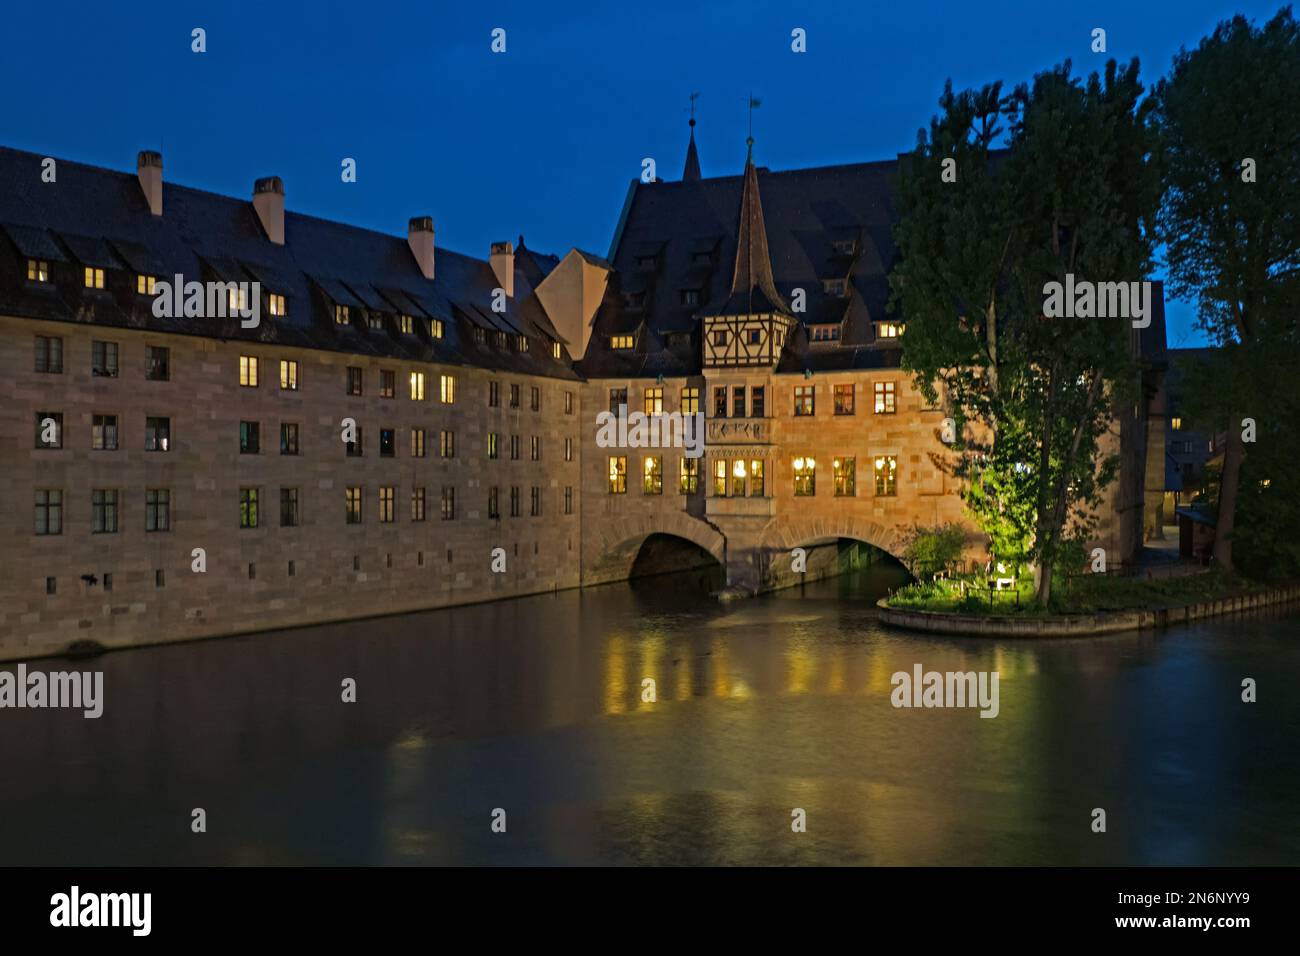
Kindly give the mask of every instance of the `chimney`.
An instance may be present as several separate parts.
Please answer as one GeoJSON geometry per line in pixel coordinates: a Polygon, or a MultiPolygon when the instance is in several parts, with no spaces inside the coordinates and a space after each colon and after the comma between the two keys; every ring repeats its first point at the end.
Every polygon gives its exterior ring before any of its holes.
{"type": "Polygon", "coordinates": [[[138,179],[153,216],[162,216],[162,181],[163,165],[161,152],[147,150],[138,152],[137,163],[138,179]]]}
{"type": "Polygon", "coordinates": [[[508,241],[491,243],[490,265],[500,286],[508,297],[513,297],[514,263],[514,252],[512,243],[508,241]]]}
{"type": "Polygon", "coordinates": [[[433,281],[435,274],[434,268],[435,236],[433,222],[430,216],[410,218],[408,225],[408,244],[424,277],[433,281]]]}
{"type": "Polygon", "coordinates": [[[254,188],[253,204],[268,239],[275,244],[284,245],[285,241],[284,224],[284,188],[282,180],[277,175],[256,180],[254,188]]]}

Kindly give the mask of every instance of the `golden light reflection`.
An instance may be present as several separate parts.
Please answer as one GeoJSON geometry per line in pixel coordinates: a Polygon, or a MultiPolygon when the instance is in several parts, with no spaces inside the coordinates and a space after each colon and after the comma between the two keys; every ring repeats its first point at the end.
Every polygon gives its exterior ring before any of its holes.
{"type": "Polygon", "coordinates": [[[605,657],[606,667],[604,690],[604,713],[609,714],[620,714],[626,712],[626,656],[625,639],[621,636],[615,635],[608,638],[605,657]]]}

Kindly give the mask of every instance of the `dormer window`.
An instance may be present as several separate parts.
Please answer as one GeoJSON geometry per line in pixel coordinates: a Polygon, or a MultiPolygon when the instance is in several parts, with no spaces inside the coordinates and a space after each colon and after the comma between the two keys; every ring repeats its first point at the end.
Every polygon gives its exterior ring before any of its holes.
{"type": "Polygon", "coordinates": [[[630,335],[616,335],[611,337],[611,348],[615,349],[626,350],[634,348],[634,336],[630,335]]]}
{"type": "Polygon", "coordinates": [[[247,290],[241,286],[228,289],[228,312],[232,314],[244,311],[248,308],[247,295],[247,290]]]}
{"type": "Polygon", "coordinates": [[[156,277],[149,275],[141,274],[137,274],[137,294],[142,295],[155,295],[156,277]]]}
{"type": "Polygon", "coordinates": [[[347,325],[350,321],[349,307],[342,305],[336,305],[334,311],[335,323],[339,325],[347,325]]]}
{"type": "Polygon", "coordinates": [[[657,267],[658,261],[658,257],[654,255],[636,257],[636,263],[638,271],[649,272],[653,272],[657,267]]]}
{"type": "Polygon", "coordinates": [[[557,360],[562,360],[562,345],[558,342],[554,342],[552,345],[552,350],[553,358],[557,360]]]}
{"type": "Polygon", "coordinates": [[[687,289],[681,291],[681,304],[685,306],[699,306],[701,299],[701,290],[697,289],[687,289]]]}
{"type": "Polygon", "coordinates": [[[881,322],[876,324],[876,334],[878,339],[893,339],[898,337],[901,330],[899,324],[892,322],[881,322]]]}
{"type": "Polygon", "coordinates": [[[282,317],[287,315],[286,301],[283,295],[268,293],[267,298],[269,315],[278,317],[282,317]]]}
{"type": "Polygon", "coordinates": [[[90,289],[102,290],[105,286],[105,274],[104,269],[100,268],[86,267],[84,271],[84,282],[85,288],[90,289]]]}
{"type": "Polygon", "coordinates": [[[809,326],[810,340],[813,342],[824,342],[837,341],[840,337],[840,327],[836,325],[809,326]]]}
{"type": "Polygon", "coordinates": [[[414,321],[412,316],[403,314],[399,316],[399,329],[402,334],[413,334],[414,328],[414,321]]]}
{"type": "Polygon", "coordinates": [[[523,335],[516,336],[516,349],[521,353],[526,353],[529,349],[529,341],[527,337],[523,335]]]}
{"type": "Polygon", "coordinates": [[[44,283],[49,282],[49,270],[48,263],[45,261],[30,259],[27,262],[27,277],[29,281],[44,283]]]}
{"type": "Polygon", "coordinates": [[[691,264],[694,266],[707,266],[712,264],[712,253],[709,251],[697,252],[692,255],[691,264]]]}
{"type": "Polygon", "coordinates": [[[823,279],[823,290],[826,295],[836,297],[844,297],[846,290],[846,281],[842,278],[838,279],[823,279]]]}
{"type": "Polygon", "coordinates": [[[505,349],[507,343],[507,337],[505,332],[498,331],[494,333],[494,343],[497,347],[505,349]]]}
{"type": "Polygon", "coordinates": [[[630,292],[624,294],[624,301],[627,308],[632,309],[639,309],[643,307],[645,298],[645,292],[630,292]]]}
{"type": "Polygon", "coordinates": [[[382,316],[371,312],[367,317],[367,325],[370,330],[377,331],[381,331],[383,326],[382,316]]]}
{"type": "Polygon", "coordinates": [[[473,330],[474,341],[479,344],[485,344],[486,338],[485,330],[479,327],[475,327],[473,330]]]}
{"type": "Polygon", "coordinates": [[[433,338],[442,339],[444,332],[443,321],[436,319],[430,319],[430,333],[433,338]]]}
{"type": "Polygon", "coordinates": [[[845,240],[838,240],[832,243],[833,250],[836,255],[847,256],[851,256],[854,250],[855,244],[854,240],[849,239],[845,240]]]}

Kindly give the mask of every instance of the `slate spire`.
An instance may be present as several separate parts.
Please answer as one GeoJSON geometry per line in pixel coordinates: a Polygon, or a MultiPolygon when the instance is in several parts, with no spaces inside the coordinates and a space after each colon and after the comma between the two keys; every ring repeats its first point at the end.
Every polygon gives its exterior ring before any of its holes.
{"type": "Polygon", "coordinates": [[[734,312],[742,304],[746,313],[775,311],[788,312],[788,306],[776,290],[772,272],[756,170],[752,160],[753,137],[747,140],[748,152],[744,176],[739,221],[736,259],[730,298],[728,302],[728,312],[734,312]]]}
{"type": "Polygon", "coordinates": [[[701,178],[701,173],[698,155],[694,137],[694,129],[696,122],[693,117],[689,122],[691,128],[689,141],[682,178],[682,182],[698,182],[701,178]]]}

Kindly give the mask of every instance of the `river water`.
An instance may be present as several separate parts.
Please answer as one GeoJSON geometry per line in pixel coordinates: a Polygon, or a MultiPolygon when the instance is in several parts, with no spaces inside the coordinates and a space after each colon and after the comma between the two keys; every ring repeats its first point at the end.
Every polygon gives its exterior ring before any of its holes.
{"type": "Polygon", "coordinates": [[[87,662],[36,662],[30,668],[103,668],[105,709],[98,721],[70,711],[0,710],[0,865],[57,864],[1300,864],[1300,694],[1300,613],[1263,613],[1161,632],[1051,641],[956,640],[893,632],[878,625],[873,600],[904,579],[898,567],[878,565],[837,579],[726,607],[709,598],[704,575],[676,576],[466,608],[112,654],[87,662]],[[920,663],[928,671],[998,671],[999,716],[983,720],[975,709],[894,709],[890,676],[920,663]],[[1241,702],[1241,681],[1258,681],[1258,703],[1241,702]],[[193,809],[205,810],[206,833],[192,833],[193,809]],[[806,833],[791,832],[794,808],[806,813],[806,833]],[[1106,833],[1092,832],[1095,807],[1106,811],[1106,833]],[[356,703],[341,700],[346,678],[356,681],[356,703]],[[504,811],[505,832],[492,832],[497,809],[504,811]],[[646,678],[654,680],[655,701],[643,700],[646,678]]]}

